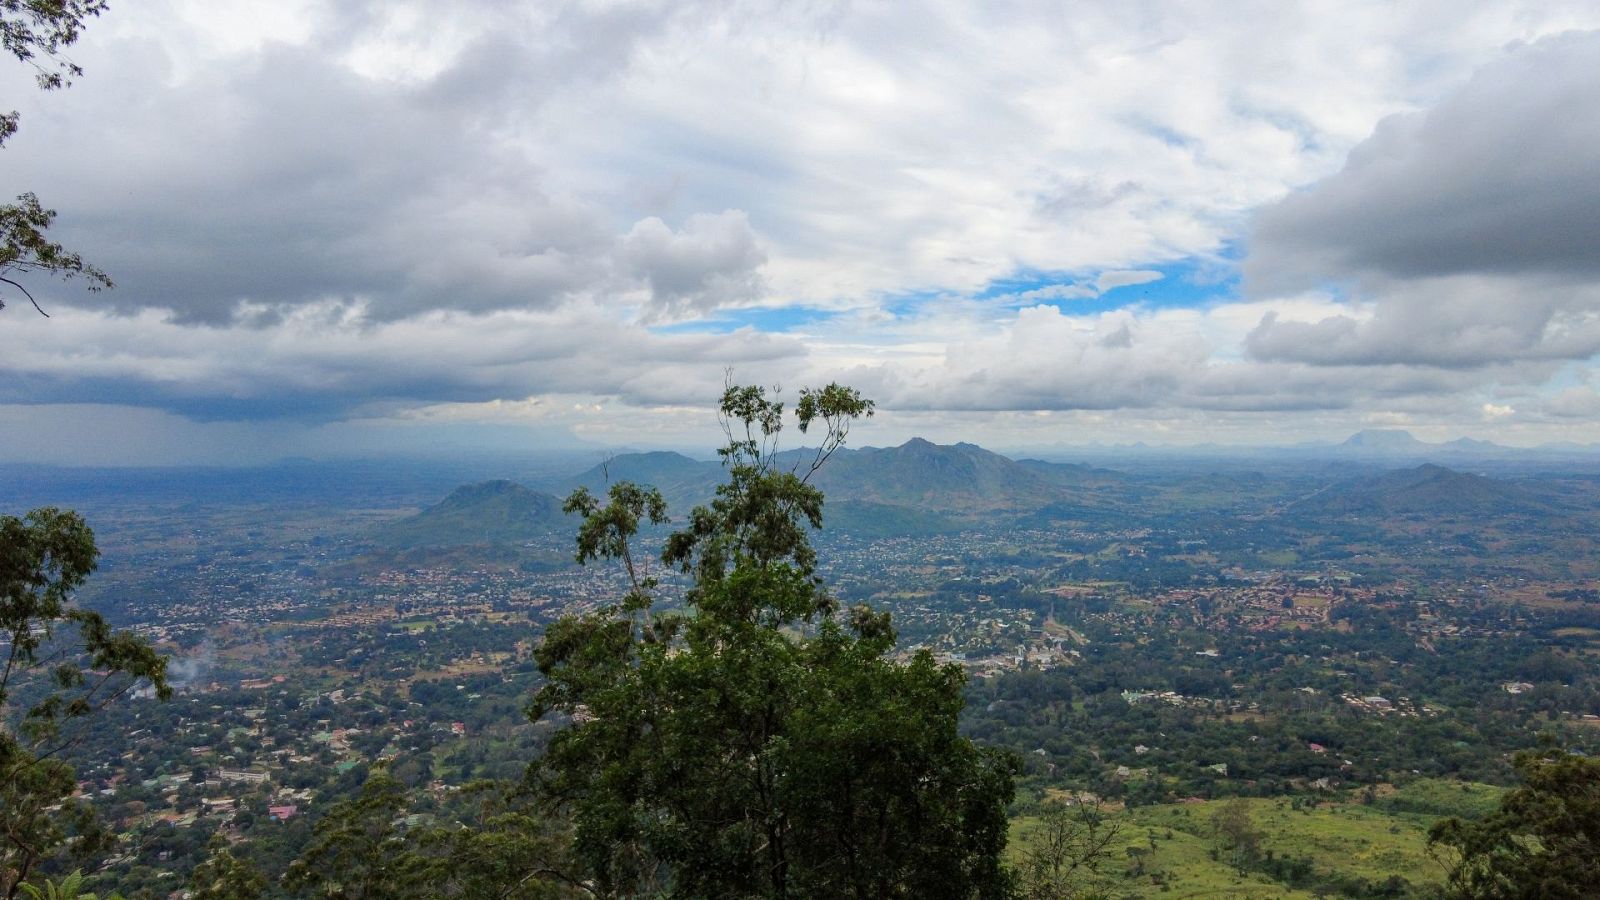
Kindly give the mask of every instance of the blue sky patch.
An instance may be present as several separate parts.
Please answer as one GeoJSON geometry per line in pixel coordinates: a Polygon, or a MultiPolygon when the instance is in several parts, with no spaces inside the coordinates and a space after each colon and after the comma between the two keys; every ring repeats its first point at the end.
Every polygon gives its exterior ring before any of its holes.
{"type": "Polygon", "coordinates": [[[1131,306],[1151,308],[1195,308],[1238,298],[1240,283],[1237,249],[1231,245],[1218,254],[1190,257],[1158,265],[1132,266],[1122,269],[1070,273],[1029,271],[992,282],[974,296],[980,300],[990,300],[1019,306],[1050,305],[1073,314],[1096,313],[1131,306]],[[1095,296],[1025,298],[1021,295],[1055,286],[1084,288],[1086,294],[1096,290],[1097,279],[1111,271],[1159,271],[1161,278],[1141,283],[1109,287],[1095,296]]]}
{"type": "Polygon", "coordinates": [[[839,315],[834,311],[802,306],[735,309],[721,310],[708,318],[655,327],[649,330],[657,334],[724,334],[746,327],[752,327],[764,333],[784,333],[806,326],[826,321],[839,315]]]}

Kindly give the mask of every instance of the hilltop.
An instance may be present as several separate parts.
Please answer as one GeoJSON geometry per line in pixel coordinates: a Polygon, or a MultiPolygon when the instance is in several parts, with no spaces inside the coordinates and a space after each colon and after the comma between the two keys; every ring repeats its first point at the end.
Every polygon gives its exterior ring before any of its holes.
{"type": "Polygon", "coordinates": [[[1288,512],[1314,516],[1337,515],[1364,515],[1489,516],[1528,511],[1538,505],[1536,498],[1521,486],[1509,482],[1454,470],[1428,462],[1413,468],[1402,469],[1331,485],[1290,505],[1288,512]]]}
{"type": "Polygon", "coordinates": [[[836,453],[816,476],[816,484],[829,496],[881,504],[955,513],[1028,510],[1043,504],[1057,492],[1057,485],[1046,477],[1006,457],[971,444],[939,445],[916,437],[899,446],[890,448],[867,448],[836,453]]]}
{"type": "Polygon", "coordinates": [[[494,480],[459,487],[438,503],[412,516],[382,526],[373,534],[375,541],[389,548],[451,547],[483,545],[515,545],[549,535],[554,529],[571,527],[561,510],[561,502],[555,497],[507,480],[494,480]]]}
{"type": "Polygon", "coordinates": [[[623,481],[652,486],[661,491],[673,512],[682,514],[695,505],[708,502],[723,475],[720,462],[697,460],[680,453],[669,451],[652,451],[616,455],[572,478],[554,481],[550,485],[551,491],[562,497],[576,487],[585,487],[597,495],[603,495],[610,483],[623,481]]]}

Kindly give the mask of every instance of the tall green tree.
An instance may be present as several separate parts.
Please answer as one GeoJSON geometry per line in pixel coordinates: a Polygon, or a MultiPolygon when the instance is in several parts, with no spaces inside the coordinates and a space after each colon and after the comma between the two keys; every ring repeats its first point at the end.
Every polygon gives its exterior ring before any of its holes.
{"type": "Polygon", "coordinates": [[[77,513],[44,507],[22,517],[0,516],[0,685],[0,897],[15,898],[40,866],[66,848],[82,859],[103,850],[111,837],[99,828],[91,807],[72,798],[76,785],[72,769],[57,757],[74,739],[73,725],[145,680],[164,698],[171,693],[165,681],[166,660],[137,635],[112,629],[101,615],[74,605],[72,595],[94,569],[99,555],[92,532],[77,513]]]}
{"type": "Polygon", "coordinates": [[[312,842],[288,870],[283,883],[298,896],[344,900],[379,900],[413,896],[405,863],[407,844],[399,822],[408,803],[405,787],[380,766],[367,778],[358,795],[334,805],[315,826],[312,842]]]}
{"type": "Polygon", "coordinates": [[[1518,754],[1514,762],[1524,782],[1504,795],[1498,808],[1480,821],[1468,821],[1453,817],[1434,824],[1429,835],[1429,848],[1447,865],[1447,896],[1477,900],[1535,900],[1561,900],[1594,897],[1600,888],[1600,760],[1547,748],[1518,754]]]}
{"type": "Polygon", "coordinates": [[[189,881],[189,900],[260,900],[265,894],[267,884],[265,876],[249,862],[240,859],[233,854],[227,841],[220,834],[213,837],[209,844],[207,858],[192,871],[189,881]]]}
{"type": "Polygon", "coordinates": [[[568,498],[568,510],[582,514],[578,560],[617,559],[629,573],[631,588],[618,602],[587,616],[567,616],[551,627],[536,656],[546,680],[529,713],[565,722],[529,775],[550,805],[573,822],[572,875],[601,896],[966,898],[1004,896],[1009,886],[1000,862],[1006,836],[1005,807],[1013,795],[1014,759],[998,751],[980,749],[957,733],[964,677],[959,667],[938,665],[926,651],[901,664],[889,657],[896,639],[888,615],[863,607],[841,611],[816,574],[810,532],[822,525],[823,496],[810,479],[845,441],[852,423],[873,413],[873,403],[840,384],[802,392],[794,412],[799,429],[817,438],[817,447],[796,466],[779,465],[778,441],[785,419],[783,404],[760,387],[728,385],[720,403],[727,480],[665,542],[661,562],[689,578],[680,607],[664,608],[661,587],[632,547],[643,524],[667,518],[659,492],[623,482],[611,486],[605,503],[582,489],[568,498]]]}
{"type": "MultiPolygon", "coordinates": [[[[88,21],[107,10],[107,0],[0,0],[0,49],[34,69],[38,86],[45,91],[65,88],[84,71],[66,55],[66,50],[79,40],[88,21]]],[[[38,273],[64,278],[83,277],[92,291],[113,286],[107,275],[46,235],[57,213],[42,206],[37,196],[30,192],[19,195],[15,203],[0,205],[0,286],[0,310],[5,306],[7,290],[25,296],[41,314],[47,315],[18,277],[38,273]]],[[[18,131],[20,116],[16,110],[0,114],[0,147],[18,131]]]]}
{"type": "Polygon", "coordinates": [[[1255,826],[1253,816],[1249,802],[1243,798],[1234,798],[1221,805],[1212,816],[1212,825],[1221,851],[1238,872],[1242,873],[1259,860],[1262,835],[1255,826]]]}
{"type": "MultiPolygon", "coordinates": [[[[347,900],[446,900],[453,897],[474,900],[553,900],[581,895],[571,884],[563,884],[554,863],[565,835],[531,808],[525,793],[507,784],[480,781],[464,787],[461,799],[468,815],[427,824],[406,824],[413,799],[404,785],[381,766],[374,769],[357,795],[334,804],[314,828],[312,843],[289,867],[284,883],[297,896],[347,900]]],[[[235,894],[220,893],[206,896],[236,900],[235,894]]]]}

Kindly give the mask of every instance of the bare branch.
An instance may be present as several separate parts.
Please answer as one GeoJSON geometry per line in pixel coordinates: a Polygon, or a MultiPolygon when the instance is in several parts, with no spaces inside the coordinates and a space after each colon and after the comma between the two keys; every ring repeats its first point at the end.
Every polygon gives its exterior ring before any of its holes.
{"type": "MultiPolygon", "coordinates": [[[[49,314],[45,312],[37,301],[25,287],[16,281],[0,276],[0,282],[11,285],[24,294],[30,301],[36,310],[44,317],[49,318],[49,314]]],[[[0,309],[4,306],[3,301],[0,301],[0,309]]]]}

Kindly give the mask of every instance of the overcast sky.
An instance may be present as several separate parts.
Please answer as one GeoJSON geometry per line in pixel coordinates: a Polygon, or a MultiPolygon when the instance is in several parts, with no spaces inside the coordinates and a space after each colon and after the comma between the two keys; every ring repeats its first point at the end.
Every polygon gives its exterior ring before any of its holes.
{"type": "Polygon", "coordinates": [[[1007,448],[1117,441],[1267,443],[1341,438],[1363,427],[1405,427],[1427,440],[1471,436],[1513,444],[1600,440],[1600,5],[1559,3],[754,2],[200,2],[115,0],[71,54],[87,73],[70,90],[39,94],[21,65],[3,66],[4,107],[22,111],[21,131],[0,150],[0,192],[34,191],[60,214],[54,233],[116,279],[116,290],[90,295],[73,283],[27,282],[52,318],[13,300],[0,315],[0,461],[253,462],[282,457],[567,446],[710,447],[723,374],[789,388],[845,380],[877,400],[884,413],[855,437],[883,445],[914,435],[1007,448]]]}

